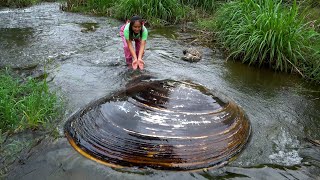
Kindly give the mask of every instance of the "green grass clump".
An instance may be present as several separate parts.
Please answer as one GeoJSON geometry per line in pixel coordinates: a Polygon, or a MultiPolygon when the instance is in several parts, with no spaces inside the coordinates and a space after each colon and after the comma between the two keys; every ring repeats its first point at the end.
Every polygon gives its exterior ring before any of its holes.
{"type": "Polygon", "coordinates": [[[318,42],[315,46],[315,51],[313,54],[309,54],[309,56],[308,61],[307,61],[300,67],[303,72],[305,77],[316,82],[320,83],[320,42],[318,42]]]}
{"type": "Polygon", "coordinates": [[[94,14],[105,15],[112,15],[111,10],[110,8],[114,6],[115,0],[67,0],[66,3],[62,4],[61,7],[62,10],[76,12],[85,12],[83,13],[89,12],[94,14]]]}
{"type": "Polygon", "coordinates": [[[105,13],[107,13],[108,9],[113,6],[114,2],[114,0],[87,0],[87,6],[91,8],[91,9],[95,9],[100,12],[105,13]]]}
{"type": "Polygon", "coordinates": [[[290,8],[284,7],[281,1],[271,0],[238,0],[226,4],[218,11],[216,24],[217,36],[219,40],[232,58],[239,59],[246,63],[258,65],[268,65],[277,70],[285,71],[292,70],[297,71],[302,74],[303,69],[300,68],[309,63],[307,57],[311,54],[315,54],[314,45],[319,34],[304,23],[302,18],[298,13],[298,6],[295,0],[290,8]]]}
{"type": "Polygon", "coordinates": [[[119,1],[113,0],[67,0],[67,2],[61,6],[62,10],[77,12],[87,12],[95,14],[106,15],[114,17],[118,19],[125,20],[130,19],[134,15],[139,15],[147,19],[150,24],[166,24],[175,22],[185,15],[184,10],[178,0],[117,0],[119,1]]]}
{"type": "Polygon", "coordinates": [[[68,0],[63,4],[61,5],[61,9],[67,11],[89,13],[101,15],[105,15],[113,17],[122,20],[126,20],[135,15],[139,15],[148,21],[150,25],[155,26],[163,26],[165,25],[188,21],[192,21],[196,19],[202,15],[212,14],[220,3],[225,0],[201,0],[197,1],[193,0],[117,0],[68,0]]]}
{"type": "Polygon", "coordinates": [[[148,19],[148,21],[152,22],[155,21],[164,21],[172,23],[176,22],[179,18],[183,16],[183,10],[181,5],[178,0],[119,0],[117,3],[115,13],[116,11],[116,17],[120,19],[128,19],[134,15],[136,14],[148,19]]]}
{"type": "Polygon", "coordinates": [[[180,0],[181,3],[185,5],[187,5],[193,7],[200,8],[202,11],[211,12],[213,13],[217,7],[217,0],[180,0]]]}
{"type": "Polygon", "coordinates": [[[308,1],[304,1],[301,4],[303,11],[302,13],[305,17],[308,22],[310,22],[310,25],[314,27],[316,30],[316,31],[320,32],[320,1],[312,0],[306,0],[308,1]]]}
{"type": "Polygon", "coordinates": [[[25,7],[35,4],[39,2],[39,0],[1,0],[0,3],[0,7],[16,7],[18,8],[25,7]]]}
{"type": "Polygon", "coordinates": [[[58,100],[57,96],[49,91],[48,86],[45,80],[39,82],[33,79],[30,79],[25,82],[22,82],[21,79],[12,77],[8,71],[0,71],[0,128],[3,132],[10,131],[18,129],[23,129],[28,128],[35,129],[49,122],[52,122],[59,113],[58,108],[59,110],[58,100]]]}

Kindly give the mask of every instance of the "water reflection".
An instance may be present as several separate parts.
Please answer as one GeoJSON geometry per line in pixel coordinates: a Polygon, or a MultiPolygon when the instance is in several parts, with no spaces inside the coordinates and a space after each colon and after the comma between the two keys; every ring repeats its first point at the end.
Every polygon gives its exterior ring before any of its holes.
{"type": "Polygon", "coordinates": [[[0,28],[0,37],[1,41],[0,46],[1,49],[5,49],[9,50],[20,47],[26,46],[30,44],[34,35],[34,31],[33,28],[0,28]]]}
{"type": "Polygon", "coordinates": [[[170,80],[156,80],[146,76],[137,77],[128,83],[125,90],[118,92],[114,96],[101,99],[91,104],[85,109],[75,114],[66,124],[65,131],[70,143],[81,153],[88,157],[112,166],[125,166],[150,167],[158,169],[183,170],[191,170],[216,166],[224,164],[241,150],[247,142],[251,131],[249,122],[241,109],[225,97],[209,90],[202,86],[187,82],[182,82],[170,80]]]}

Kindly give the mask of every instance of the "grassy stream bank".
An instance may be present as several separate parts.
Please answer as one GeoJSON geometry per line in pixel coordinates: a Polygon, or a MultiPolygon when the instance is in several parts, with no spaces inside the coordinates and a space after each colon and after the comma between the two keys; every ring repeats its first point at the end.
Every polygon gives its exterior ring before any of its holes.
{"type": "Polygon", "coordinates": [[[30,78],[24,79],[20,77],[12,71],[6,70],[0,70],[0,155],[1,153],[0,160],[1,164],[0,175],[5,174],[9,165],[19,158],[19,153],[24,150],[28,149],[42,139],[47,135],[54,135],[56,128],[55,122],[63,116],[63,104],[55,92],[50,92],[47,84],[46,79],[38,80],[30,78]],[[19,134],[23,132],[23,137],[19,134]]]}
{"type": "MultiPolygon", "coordinates": [[[[122,20],[129,19],[133,14],[138,14],[147,20],[147,25],[155,27],[173,24],[185,24],[189,21],[197,22],[198,26],[194,27],[202,32],[212,32],[207,35],[201,35],[206,40],[211,39],[211,43],[223,50],[228,58],[241,61],[258,67],[267,66],[277,71],[281,71],[298,74],[308,80],[320,83],[320,13],[320,3],[315,0],[236,0],[232,1],[218,0],[202,0],[198,1],[192,0],[118,0],[68,0],[61,3],[61,9],[67,11],[93,14],[97,15],[108,16],[122,20]]],[[[4,0],[0,6],[5,6],[20,7],[37,3],[40,0],[4,0]]]]}

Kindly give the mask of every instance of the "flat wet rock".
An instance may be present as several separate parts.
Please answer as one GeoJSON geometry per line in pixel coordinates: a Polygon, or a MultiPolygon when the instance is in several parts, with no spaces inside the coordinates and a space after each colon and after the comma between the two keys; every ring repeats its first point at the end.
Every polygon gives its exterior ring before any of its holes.
{"type": "Polygon", "coordinates": [[[66,134],[72,146],[79,152],[89,158],[113,167],[125,166],[148,167],[159,169],[176,170],[191,170],[219,166],[227,163],[229,159],[241,151],[247,142],[251,131],[250,124],[242,110],[230,100],[209,90],[202,86],[187,82],[168,80],[144,80],[128,84],[126,89],[110,97],[103,98],[93,103],[70,118],[65,127],[66,134]]]}

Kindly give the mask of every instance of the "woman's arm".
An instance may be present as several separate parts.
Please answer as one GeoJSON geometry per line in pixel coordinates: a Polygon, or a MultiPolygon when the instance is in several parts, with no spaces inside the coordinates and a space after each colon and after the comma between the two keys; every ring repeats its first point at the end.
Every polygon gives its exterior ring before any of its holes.
{"type": "Polygon", "coordinates": [[[138,60],[141,60],[142,62],[142,56],[143,56],[146,43],[146,40],[141,40],[140,48],[139,51],[138,60]]]}
{"type": "Polygon", "coordinates": [[[138,60],[137,56],[133,47],[132,41],[130,40],[128,40],[126,39],[127,44],[130,52],[133,58],[133,61],[138,60]]]}

